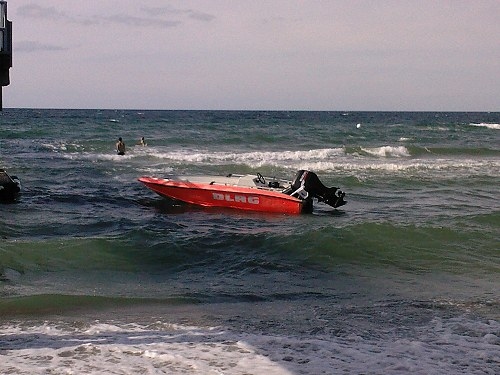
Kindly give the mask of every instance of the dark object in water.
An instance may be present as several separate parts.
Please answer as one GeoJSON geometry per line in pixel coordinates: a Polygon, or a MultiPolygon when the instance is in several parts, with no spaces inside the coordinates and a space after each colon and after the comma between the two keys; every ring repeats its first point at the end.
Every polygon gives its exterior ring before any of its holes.
{"type": "Polygon", "coordinates": [[[10,176],[2,169],[0,169],[0,202],[11,202],[15,200],[20,192],[21,188],[20,180],[15,176],[10,176]]]}
{"type": "Polygon", "coordinates": [[[10,83],[9,70],[12,66],[12,22],[7,19],[7,1],[0,1],[0,112],[2,109],[2,90],[3,86],[8,86],[10,83]]]}

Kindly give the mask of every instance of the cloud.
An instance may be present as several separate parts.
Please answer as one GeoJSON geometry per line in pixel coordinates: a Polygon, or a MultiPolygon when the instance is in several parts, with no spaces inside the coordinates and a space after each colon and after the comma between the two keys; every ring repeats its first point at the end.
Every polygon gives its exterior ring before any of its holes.
{"type": "Polygon", "coordinates": [[[209,22],[215,19],[215,16],[207,13],[191,9],[179,9],[168,6],[164,7],[142,7],[141,10],[145,13],[152,16],[164,15],[177,16],[186,16],[189,18],[201,21],[209,22]]]}
{"type": "Polygon", "coordinates": [[[166,28],[178,26],[182,23],[179,21],[164,20],[156,18],[147,18],[139,17],[124,15],[112,15],[114,16],[102,17],[98,18],[104,23],[112,23],[136,27],[157,27],[166,28]]]}
{"type": "Polygon", "coordinates": [[[20,16],[35,18],[44,19],[55,20],[59,20],[65,17],[64,13],[59,12],[53,7],[44,7],[34,4],[30,4],[28,5],[20,6],[17,11],[17,14],[20,16]]]}
{"type": "Polygon", "coordinates": [[[133,16],[123,14],[84,16],[72,16],[60,11],[53,7],[46,7],[35,4],[30,4],[19,7],[17,11],[18,15],[23,17],[82,25],[101,25],[110,23],[134,27],[146,27],[167,28],[179,26],[183,22],[177,18],[188,18],[206,22],[212,21],[215,16],[202,12],[190,9],[178,9],[170,7],[157,8],[147,7],[140,9],[147,16],[143,17],[133,16]]]}
{"type": "Polygon", "coordinates": [[[59,11],[53,7],[45,7],[35,4],[28,4],[18,8],[17,13],[20,16],[28,18],[32,18],[46,20],[72,23],[86,25],[96,24],[98,23],[95,19],[86,17],[73,17],[59,11]]]}
{"type": "Polygon", "coordinates": [[[65,47],[41,43],[37,41],[20,41],[14,45],[15,52],[23,52],[28,53],[44,51],[62,51],[69,49],[65,47]]]}

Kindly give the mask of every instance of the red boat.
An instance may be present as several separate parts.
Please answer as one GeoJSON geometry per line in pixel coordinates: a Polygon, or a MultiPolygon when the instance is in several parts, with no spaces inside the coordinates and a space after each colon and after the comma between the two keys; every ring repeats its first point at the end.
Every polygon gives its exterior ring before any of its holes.
{"type": "Polygon", "coordinates": [[[172,200],[207,207],[222,207],[253,211],[292,214],[312,212],[314,198],[335,208],[339,207],[345,204],[344,198],[345,194],[336,187],[329,188],[323,185],[315,173],[309,171],[299,170],[293,181],[281,180],[274,178],[264,178],[259,172],[255,175],[199,176],[174,177],[165,179],[153,177],[142,177],[138,180],[155,192],[164,197],[172,200]]]}

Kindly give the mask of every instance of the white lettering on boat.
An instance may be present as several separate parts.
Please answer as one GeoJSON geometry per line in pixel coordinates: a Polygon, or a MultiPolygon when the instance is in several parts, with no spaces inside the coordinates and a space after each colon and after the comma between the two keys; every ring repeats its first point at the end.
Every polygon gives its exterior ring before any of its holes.
{"type": "Polygon", "coordinates": [[[257,204],[261,203],[259,201],[259,197],[257,197],[249,196],[247,200],[248,200],[248,203],[253,204],[257,204]]]}
{"type": "Polygon", "coordinates": [[[227,194],[215,193],[216,192],[212,193],[213,200],[215,200],[231,202],[246,203],[253,204],[257,205],[260,204],[259,197],[255,196],[248,196],[233,194],[227,194]]]}

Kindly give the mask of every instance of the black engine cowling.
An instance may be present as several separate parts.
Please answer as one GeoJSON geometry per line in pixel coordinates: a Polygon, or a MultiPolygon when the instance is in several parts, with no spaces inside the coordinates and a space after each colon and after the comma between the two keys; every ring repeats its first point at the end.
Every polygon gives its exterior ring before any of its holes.
{"type": "Polygon", "coordinates": [[[0,202],[10,202],[15,200],[18,195],[20,191],[20,184],[19,179],[15,176],[9,176],[4,170],[0,169],[0,202]]]}
{"type": "Polygon", "coordinates": [[[303,170],[299,170],[296,175],[292,183],[292,188],[290,194],[301,190],[301,186],[308,194],[308,195],[318,199],[319,202],[323,202],[335,208],[345,205],[347,203],[344,199],[345,193],[335,187],[327,187],[322,183],[314,172],[303,170]]]}

